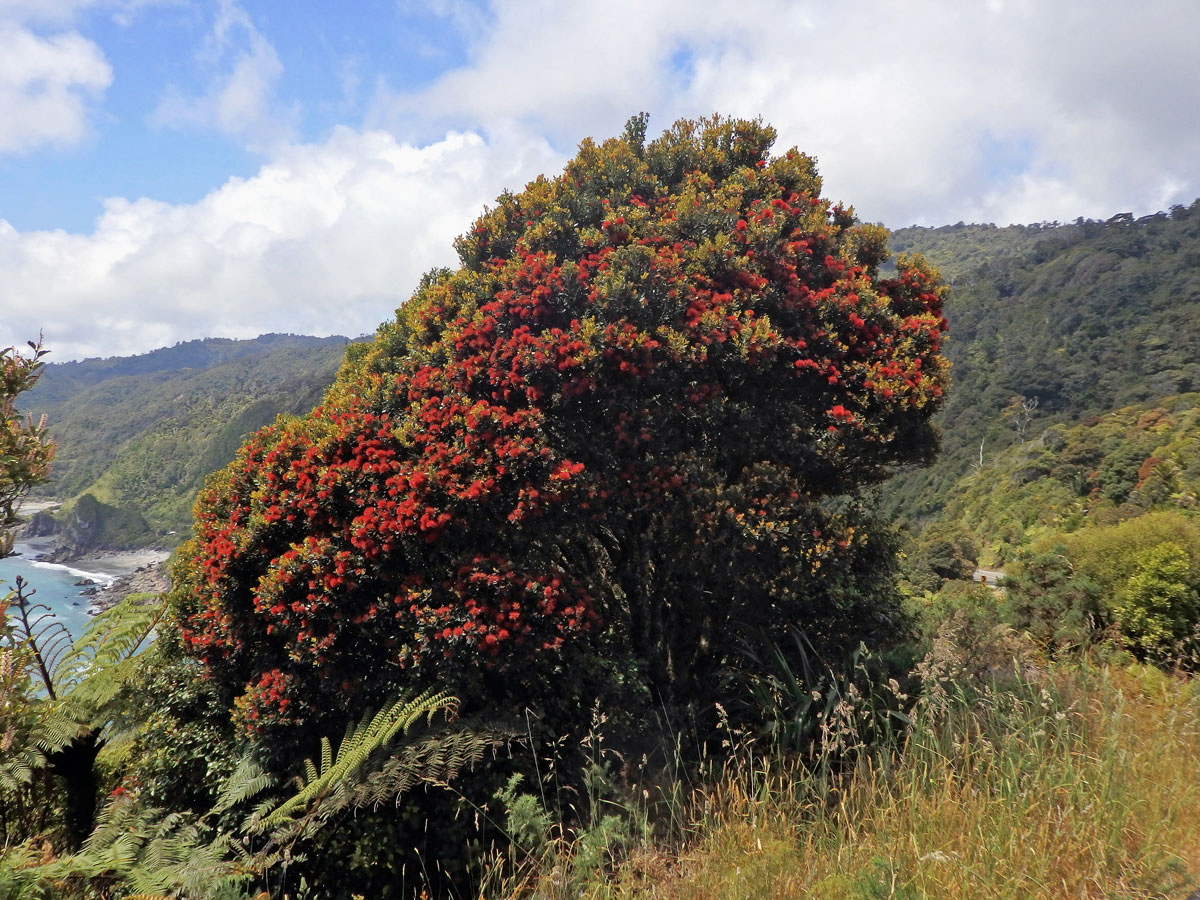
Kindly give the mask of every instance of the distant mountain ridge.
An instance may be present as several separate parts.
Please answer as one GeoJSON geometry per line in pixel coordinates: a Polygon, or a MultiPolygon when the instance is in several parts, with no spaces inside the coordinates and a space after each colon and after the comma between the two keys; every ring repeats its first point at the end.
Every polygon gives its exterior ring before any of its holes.
{"type": "Polygon", "coordinates": [[[38,493],[67,502],[62,520],[72,534],[72,507],[87,497],[86,510],[120,510],[122,544],[173,543],[190,528],[192,498],[206,476],[230,460],[246,436],[282,413],[300,414],[317,404],[340,366],[349,338],[270,334],[251,340],[210,339],[191,341],[141,355],[49,364],[35,388],[24,399],[22,410],[36,416],[44,414],[58,447],[51,480],[38,493]],[[144,534],[131,527],[141,516],[147,524],[144,534]]]}
{"type": "Polygon", "coordinates": [[[123,357],[96,357],[59,363],[49,361],[44,375],[24,405],[29,406],[34,403],[59,403],[69,399],[82,389],[117,377],[163,373],[177,374],[188,369],[210,369],[227,363],[261,356],[275,349],[309,350],[315,348],[334,346],[344,347],[350,340],[342,336],[318,337],[270,332],[252,339],[207,338],[186,341],[138,355],[123,357]]]}

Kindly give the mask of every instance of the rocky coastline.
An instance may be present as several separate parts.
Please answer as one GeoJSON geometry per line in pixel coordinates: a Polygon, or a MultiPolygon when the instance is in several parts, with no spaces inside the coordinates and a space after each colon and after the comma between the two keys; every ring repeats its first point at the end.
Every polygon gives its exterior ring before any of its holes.
{"type": "Polygon", "coordinates": [[[131,572],[117,577],[107,586],[94,585],[81,593],[89,599],[90,608],[98,613],[110,609],[130,594],[151,593],[156,594],[168,591],[171,585],[165,558],[154,563],[141,566],[131,572]]]}
{"type": "Polygon", "coordinates": [[[151,548],[136,550],[100,550],[79,554],[65,552],[52,536],[33,536],[26,533],[19,537],[25,554],[37,561],[68,565],[73,568],[110,577],[111,581],[102,584],[92,580],[81,580],[81,595],[88,600],[89,612],[98,613],[113,607],[128,595],[138,593],[161,593],[171,588],[167,562],[171,552],[162,548],[151,548]]]}

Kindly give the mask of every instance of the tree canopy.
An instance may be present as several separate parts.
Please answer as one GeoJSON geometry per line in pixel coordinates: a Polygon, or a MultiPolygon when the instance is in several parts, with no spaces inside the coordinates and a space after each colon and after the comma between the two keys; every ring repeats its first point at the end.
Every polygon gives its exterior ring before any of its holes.
{"type": "Polygon", "coordinates": [[[196,507],[196,538],[179,553],[173,604],[181,650],[198,660],[247,736],[280,736],[380,705],[399,685],[436,684],[473,703],[586,707],[600,671],[671,705],[714,697],[714,674],[732,663],[743,635],[799,623],[818,646],[840,646],[895,623],[896,610],[887,591],[889,547],[863,511],[859,494],[901,464],[925,461],[936,445],[929,423],[945,388],[943,291],[936,273],[918,259],[900,258],[894,277],[883,276],[887,233],[823,198],[814,160],[794,149],[772,157],[774,130],[758,121],[682,121],[647,143],[645,117],[634,117],[621,137],[598,144],[586,139],[560,176],[539,178],[517,194],[506,193],[456,241],[460,268],[432,271],[370,345],[354,346],[323,404],[310,414],[263,428],[202,491],[196,507]]]}

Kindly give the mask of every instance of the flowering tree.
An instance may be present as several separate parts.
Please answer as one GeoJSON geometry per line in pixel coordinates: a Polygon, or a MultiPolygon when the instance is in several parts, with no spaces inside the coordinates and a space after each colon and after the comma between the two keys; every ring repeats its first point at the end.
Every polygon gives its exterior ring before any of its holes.
{"type": "Polygon", "coordinates": [[[638,116],[619,139],[584,144],[559,177],[538,179],[519,194],[505,194],[455,243],[462,266],[433,272],[369,345],[354,347],[323,404],[306,417],[265,428],[203,490],[196,508],[196,538],[181,552],[174,601],[181,645],[221,684],[237,720],[253,735],[377,702],[397,685],[432,680],[471,701],[543,703],[553,690],[574,705],[587,697],[582,660],[621,659],[624,677],[673,704],[711,695],[713,673],[733,660],[739,633],[802,623],[814,641],[843,642],[891,623],[891,603],[873,586],[888,570],[879,533],[864,526],[856,496],[899,464],[925,460],[935,445],[928,422],[944,390],[942,287],[922,261],[901,259],[891,277],[879,271],[888,256],[883,228],[856,223],[852,211],[824,200],[813,160],[793,150],[772,158],[773,129],[759,123],[716,119],[680,123],[651,143],[638,116]]]}
{"type": "Polygon", "coordinates": [[[23,418],[16,408],[17,396],[33,387],[44,366],[42,359],[47,353],[39,343],[29,342],[30,354],[26,356],[12,346],[0,351],[0,558],[12,551],[13,527],[17,524],[19,505],[31,486],[46,480],[54,447],[48,437],[44,422],[23,418]]]}

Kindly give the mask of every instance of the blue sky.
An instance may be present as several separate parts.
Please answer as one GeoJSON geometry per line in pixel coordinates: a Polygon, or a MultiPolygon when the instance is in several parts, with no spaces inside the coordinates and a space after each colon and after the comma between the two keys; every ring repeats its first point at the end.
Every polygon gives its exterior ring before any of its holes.
{"type": "MultiPolygon", "coordinates": [[[[111,82],[83,117],[85,130],[76,141],[55,141],[0,157],[0,174],[5,186],[0,215],[18,229],[89,230],[107,196],[145,196],[174,203],[194,202],[233,176],[251,177],[269,154],[271,140],[321,141],[340,123],[362,124],[377,85],[413,91],[465,60],[465,44],[450,23],[426,7],[381,1],[355,3],[246,3],[226,6],[226,31],[218,35],[221,4],[173,3],[128,10],[112,5],[82,6],[71,28],[98,46],[112,71],[111,82]],[[178,107],[207,94],[235,69],[240,58],[267,71],[268,90],[255,114],[265,118],[261,133],[249,122],[242,129],[181,114],[178,107]],[[278,68],[269,64],[272,51],[278,68]]],[[[54,19],[31,30],[47,39],[63,32],[54,19]]]]}
{"type": "Polygon", "coordinates": [[[680,117],[713,113],[762,117],[780,130],[779,150],[794,145],[818,157],[828,196],[853,204],[863,218],[895,226],[963,221],[1033,222],[1151,212],[1200,197],[1200,56],[1191,44],[1200,30],[1200,5],[1188,0],[1147,0],[1136,8],[1109,0],[858,0],[851,4],[816,0],[612,0],[603,4],[565,0],[374,0],[351,3],[265,0],[0,0],[0,347],[44,332],[55,359],[122,355],[203,336],[249,337],[266,331],[357,334],[370,331],[408,297],[423,270],[454,261],[449,244],[496,194],[561,166],[581,138],[615,135],[629,114],[650,111],[652,133],[680,117]]]}

